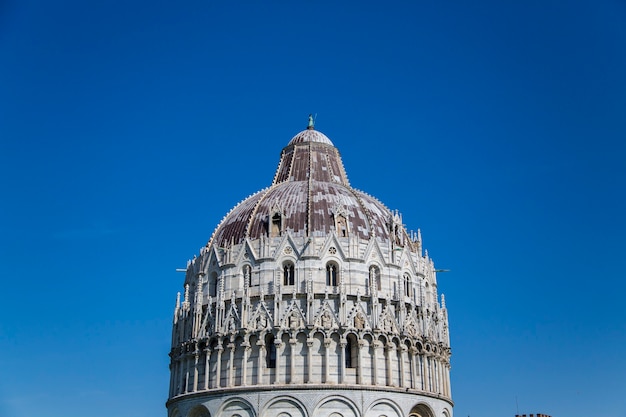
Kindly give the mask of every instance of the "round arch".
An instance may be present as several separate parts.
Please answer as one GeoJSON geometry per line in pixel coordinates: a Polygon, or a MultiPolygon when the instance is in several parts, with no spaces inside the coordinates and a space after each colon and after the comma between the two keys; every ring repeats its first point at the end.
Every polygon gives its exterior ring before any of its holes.
{"type": "Polygon", "coordinates": [[[409,298],[413,298],[414,288],[415,282],[414,278],[414,274],[406,268],[403,268],[402,272],[403,292],[404,296],[409,298]]]}
{"type": "Polygon", "coordinates": [[[431,407],[424,403],[421,403],[416,405],[412,408],[410,412],[409,417],[435,417],[435,415],[431,407]]]}
{"type": "Polygon", "coordinates": [[[306,408],[299,400],[294,397],[288,396],[279,396],[281,397],[274,398],[267,404],[259,414],[263,417],[279,416],[286,417],[308,417],[308,413],[306,412],[306,408]]]}
{"type": "Polygon", "coordinates": [[[357,407],[353,402],[346,398],[341,396],[331,396],[323,399],[316,407],[313,413],[313,417],[360,417],[360,415],[357,407]]]}
{"type": "Polygon", "coordinates": [[[187,413],[187,417],[211,417],[210,413],[206,407],[204,405],[200,404],[195,406],[187,413]]]}
{"type": "Polygon", "coordinates": [[[224,402],[216,414],[221,417],[233,417],[237,416],[244,417],[256,417],[256,412],[255,414],[254,408],[249,402],[243,399],[239,398],[233,398],[225,402],[224,402]]]}
{"type": "Polygon", "coordinates": [[[341,265],[340,261],[336,260],[336,257],[329,257],[324,260],[325,267],[326,281],[326,287],[335,287],[339,286],[341,265]]]}
{"type": "Polygon", "coordinates": [[[367,409],[363,417],[402,417],[402,411],[400,407],[395,403],[387,399],[376,401],[367,409]]]}

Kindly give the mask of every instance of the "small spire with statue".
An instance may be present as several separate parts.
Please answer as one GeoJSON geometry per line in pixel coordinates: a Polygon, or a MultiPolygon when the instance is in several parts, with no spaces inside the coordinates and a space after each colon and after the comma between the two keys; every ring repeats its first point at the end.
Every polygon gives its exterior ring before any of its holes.
{"type": "Polygon", "coordinates": [[[315,123],[314,118],[312,114],[309,114],[308,119],[308,124],[307,129],[310,130],[314,130],[314,125],[315,123]]]}

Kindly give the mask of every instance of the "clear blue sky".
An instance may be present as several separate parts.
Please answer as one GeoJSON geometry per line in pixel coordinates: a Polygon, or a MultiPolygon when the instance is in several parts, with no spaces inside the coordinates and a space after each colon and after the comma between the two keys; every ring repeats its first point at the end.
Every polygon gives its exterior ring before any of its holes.
{"type": "Polygon", "coordinates": [[[626,5],[623,1],[321,2],[106,1],[102,2],[9,0],[0,3],[0,343],[0,415],[4,417],[139,417],[166,416],[171,316],[184,276],[175,272],[204,245],[222,216],[237,202],[271,182],[282,147],[306,125],[308,113],[317,113],[317,128],[329,136],[342,153],[351,183],[401,212],[408,229],[421,228],[425,245],[438,267],[452,270],[439,276],[439,290],[447,295],[452,339],[452,385],[456,417],[511,417],[516,413],[544,413],[557,417],[626,416],[626,144],[626,5]]]}

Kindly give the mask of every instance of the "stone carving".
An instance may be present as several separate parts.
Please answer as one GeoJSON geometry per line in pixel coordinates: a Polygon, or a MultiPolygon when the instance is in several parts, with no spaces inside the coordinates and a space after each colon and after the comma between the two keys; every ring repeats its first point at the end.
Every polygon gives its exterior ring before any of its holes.
{"type": "Polygon", "coordinates": [[[289,323],[289,328],[293,330],[293,329],[297,329],[300,328],[301,324],[300,325],[301,321],[298,312],[295,310],[293,310],[289,317],[288,321],[289,323]]]}
{"type": "Polygon", "coordinates": [[[236,321],[234,317],[234,316],[231,315],[229,318],[228,325],[228,330],[232,332],[236,331],[237,329],[236,321]]]}
{"type": "Polygon", "coordinates": [[[384,330],[388,332],[392,332],[393,330],[393,324],[391,319],[388,315],[385,319],[384,324],[384,330]]]}
{"type": "Polygon", "coordinates": [[[322,327],[327,330],[331,328],[333,323],[332,322],[332,317],[328,310],[326,310],[323,314],[321,318],[322,327]]]}
{"type": "Polygon", "coordinates": [[[388,333],[395,333],[397,332],[395,323],[393,318],[390,314],[386,314],[383,320],[382,325],[382,330],[388,333]]]}
{"type": "Polygon", "coordinates": [[[354,318],[354,327],[359,330],[361,330],[365,328],[365,319],[361,313],[362,312],[357,312],[357,313],[354,318]]]}
{"type": "Polygon", "coordinates": [[[267,328],[268,326],[268,322],[267,318],[265,314],[260,314],[257,316],[256,323],[256,329],[259,330],[263,330],[267,328]]]}
{"type": "Polygon", "coordinates": [[[415,326],[412,320],[408,322],[406,328],[406,333],[411,336],[414,337],[416,336],[416,331],[415,326]]]}

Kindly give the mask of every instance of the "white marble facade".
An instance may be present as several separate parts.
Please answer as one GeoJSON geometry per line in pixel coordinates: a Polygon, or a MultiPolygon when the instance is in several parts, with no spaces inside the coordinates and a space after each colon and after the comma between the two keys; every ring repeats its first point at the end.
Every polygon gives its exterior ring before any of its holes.
{"type": "Polygon", "coordinates": [[[447,312],[443,295],[438,300],[436,270],[427,252],[423,253],[420,233],[406,232],[399,214],[389,210],[372,197],[351,188],[333,143],[311,127],[295,137],[281,153],[281,162],[272,186],[246,199],[222,220],[208,244],[188,263],[182,301],[177,299],[173,324],[168,417],[377,417],[386,416],[452,417],[450,382],[450,349],[447,312]],[[334,176],[320,177],[313,170],[334,170],[334,176]],[[299,182],[297,169],[308,170],[299,182]],[[297,165],[303,154],[309,162],[297,165]],[[266,223],[255,229],[254,221],[266,223]],[[330,190],[326,197],[320,190],[330,190]]]}

